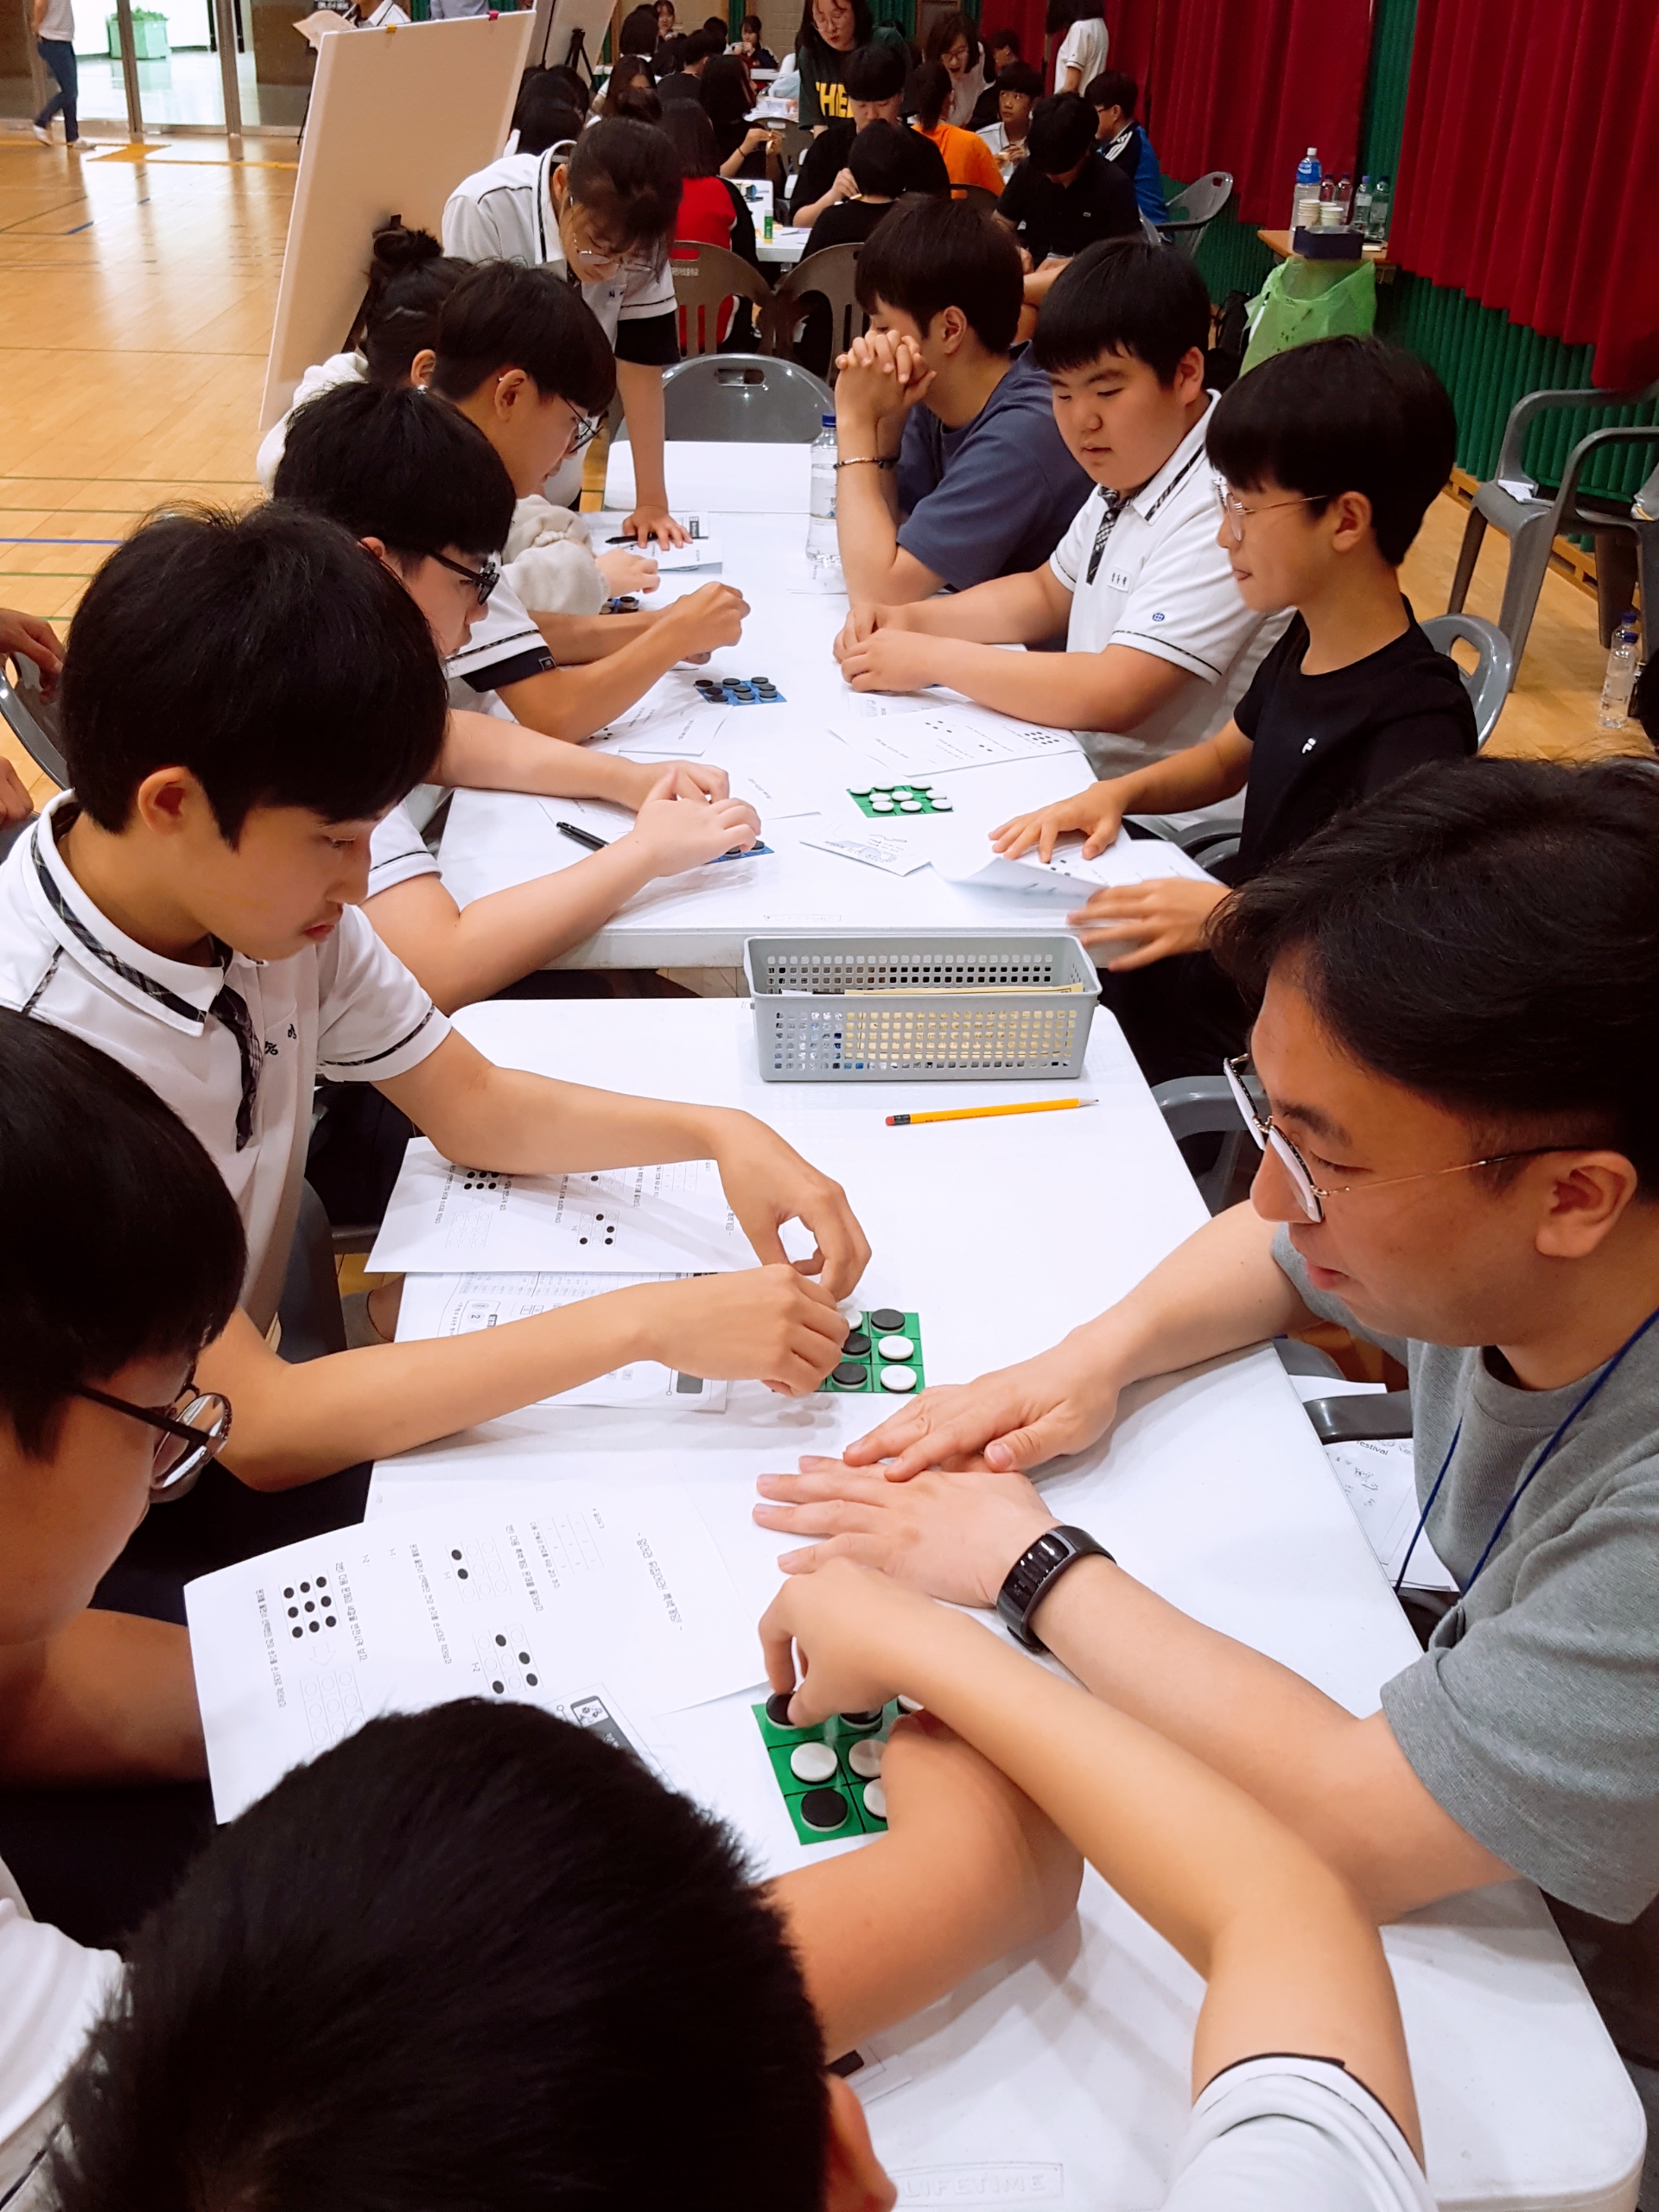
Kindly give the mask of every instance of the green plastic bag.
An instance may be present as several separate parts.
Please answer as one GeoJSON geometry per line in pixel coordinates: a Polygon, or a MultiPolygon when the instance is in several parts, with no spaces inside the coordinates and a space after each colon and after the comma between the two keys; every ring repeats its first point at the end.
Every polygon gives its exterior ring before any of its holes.
{"type": "Polygon", "coordinates": [[[1261,292],[1248,305],[1250,336],[1243,359],[1241,374],[1269,357],[1312,341],[1339,334],[1366,335],[1374,330],[1376,317],[1376,270],[1372,264],[1291,258],[1279,264],[1268,275],[1261,292]]]}

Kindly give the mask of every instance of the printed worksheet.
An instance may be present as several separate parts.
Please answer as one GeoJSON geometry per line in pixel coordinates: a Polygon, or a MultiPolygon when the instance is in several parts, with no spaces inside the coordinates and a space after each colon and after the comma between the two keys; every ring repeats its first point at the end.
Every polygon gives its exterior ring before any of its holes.
{"type": "Polygon", "coordinates": [[[1059,894],[1081,902],[1097,889],[1126,887],[1164,877],[1178,876],[1202,881],[1212,880],[1180,847],[1162,839],[1135,839],[1121,831],[1113,844],[1092,860],[1083,858],[1084,837],[1073,835],[1058,840],[1050,861],[1043,862],[1034,849],[1015,861],[996,855],[976,836],[957,836],[933,856],[933,866],[948,879],[960,884],[1033,893],[1059,894]]]}
{"type": "Polygon", "coordinates": [[[423,1710],[458,1697],[516,1698],[590,1726],[615,1726],[626,1739],[623,1710],[662,1715],[743,1688],[759,1678],[760,1656],[752,1620],[695,1505],[670,1487],[630,1484],[613,1492],[555,1481],[509,1509],[441,1505],[333,1532],[203,1577],[187,1586],[186,1605],[216,1815],[229,1821],[295,1765],[323,1751],[378,1713],[423,1710]]]}
{"type": "Polygon", "coordinates": [[[371,1272],[435,1274],[572,1271],[617,1274],[701,1273],[750,1267],[756,1258],[727,1201],[715,1162],[701,1160],[555,1175],[525,1176],[447,1161],[428,1140],[412,1138],[367,1265],[371,1272]]]}
{"type": "Polygon", "coordinates": [[[918,853],[900,836],[872,826],[861,831],[802,837],[803,845],[835,854],[896,876],[907,876],[929,865],[928,855],[918,853]]]}
{"type": "MultiPolygon", "coordinates": [[[[668,1274],[478,1274],[406,1276],[396,1331],[397,1342],[463,1335],[541,1314],[628,1285],[686,1279],[668,1274]]],[[[667,1411],[724,1412],[727,1400],[727,1382],[681,1373],[652,1360],[626,1364],[587,1382],[535,1402],[547,1407],[631,1408],[652,1404],[667,1411]]]]}
{"type": "Polygon", "coordinates": [[[854,715],[836,734],[893,777],[933,773],[996,763],[1075,754],[1082,766],[1083,753],[1072,732],[1019,721],[974,706],[931,706],[918,713],[869,719],[854,715]]]}
{"type": "Polygon", "coordinates": [[[1406,1587],[1455,1592],[1457,1581],[1439,1559],[1426,1533],[1411,1543],[1421,1509],[1415,1485],[1413,1446],[1410,1439],[1353,1440],[1325,1446],[1326,1458],[1378,1560],[1391,1583],[1406,1567],[1406,1587]]]}
{"type": "Polygon", "coordinates": [[[656,690],[600,729],[594,741],[603,750],[625,753],[630,757],[700,759],[721,718],[719,713],[702,709],[687,696],[684,688],[676,685],[665,697],[656,690]]]}

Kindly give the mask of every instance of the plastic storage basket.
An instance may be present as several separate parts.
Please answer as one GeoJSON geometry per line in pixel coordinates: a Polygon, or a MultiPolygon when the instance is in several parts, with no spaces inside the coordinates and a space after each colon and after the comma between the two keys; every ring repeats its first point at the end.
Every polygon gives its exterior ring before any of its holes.
{"type": "Polygon", "coordinates": [[[1022,1077],[1074,1078],[1081,1074],[1099,984],[1094,964],[1075,936],[1019,936],[885,938],[756,938],[745,941],[745,968],[754,1016],[760,1073],[767,1081],[968,1080],[1022,1077]]]}

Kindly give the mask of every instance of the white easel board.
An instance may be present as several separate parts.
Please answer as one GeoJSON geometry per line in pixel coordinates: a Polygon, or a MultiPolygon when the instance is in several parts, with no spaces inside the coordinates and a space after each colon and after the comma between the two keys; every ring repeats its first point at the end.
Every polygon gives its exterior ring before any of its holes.
{"type": "Polygon", "coordinates": [[[589,79],[601,65],[599,58],[606,35],[613,25],[613,0],[537,0],[531,59],[535,67],[566,66],[573,33],[581,30],[583,39],[583,59],[589,79]]]}
{"type": "Polygon", "coordinates": [[[531,11],[331,35],[321,41],[288,234],[260,418],[261,435],[282,416],[306,367],[340,351],[365,288],[372,233],[393,217],[439,235],[445,201],[459,181],[499,158],[505,142],[535,22],[531,11]]]}

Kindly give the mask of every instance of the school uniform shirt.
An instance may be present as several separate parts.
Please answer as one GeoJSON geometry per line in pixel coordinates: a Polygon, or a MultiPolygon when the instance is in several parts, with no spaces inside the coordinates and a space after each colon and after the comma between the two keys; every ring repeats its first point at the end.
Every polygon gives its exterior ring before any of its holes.
{"type": "Polygon", "coordinates": [[[1387,645],[1346,667],[1318,675],[1305,674],[1300,664],[1309,640],[1306,623],[1297,613],[1260,665],[1232,717],[1252,747],[1238,853],[1224,864],[1227,881],[1240,884],[1300,843],[1344,808],[1357,804],[1420,765],[1467,757],[1478,750],[1475,712],[1456,664],[1433,645],[1408,609],[1408,627],[1387,645]]]}
{"type": "MultiPolygon", "coordinates": [[[[799,78],[798,116],[800,127],[810,130],[822,124],[851,118],[851,103],[842,78],[849,54],[825,46],[815,39],[798,45],[794,58],[799,78]]],[[[873,27],[872,43],[887,43],[898,48],[909,68],[909,48],[902,32],[893,24],[881,22],[873,27]]]]}
{"type": "Polygon", "coordinates": [[[283,454],[287,432],[295,412],[309,400],[340,385],[366,380],[367,365],[362,355],[354,352],[334,355],[323,362],[308,367],[296,387],[289,410],[264,435],[257,453],[256,473],[262,489],[269,498],[273,490],[275,476],[283,454]]]}
{"type": "Polygon", "coordinates": [[[243,1304],[257,1328],[267,1327],[278,1302],[304,1171],[315,1078],[372,1083],[409,1072],[438,1047],[450,1027],[421,986],[380,941],[359,908],[346,906],[329,938],[280,960],[263,963],[216,943],[214,964],[205,968],[162,957],[126,937],[93,904],[69,872],[56,842],[78,810],[72,792],[58,795],[0,865],[0,1002],[80,1036],[144,1079],[191,1129],[219,1171],[242,1216],[249,1253],[243,1304]]]}
{"type": "MultiPolygon", "coordinates": [[[[815,205],[830,188],[837,175],[846,164],[857,129],[850,119],[830,124],[806,149],[789,203],[791,223],[797,221],[797,210],[815,205]]],[[[950,191],[950,179],[939,149],[920,131],[905,126],[903,144],[904,191],[943,194],[950,191]]]]}
{"type": "Polygon", "coordinates": [[[64,2077],[82,2051],[87,2034],[121,1980],[122,1961],[113,1952],[86,1948],[54,1927],[36,1922],[3,1863],[0,1863],[0,2203],[13,2212],[47,2202],[45,2153],[57,2123],[59,2092],[64,2077]]]}
{"type": "Polygon", "coordinates": [[[1375,2095],[1335,2060],[1276,2053],[1240,2062],[1215,2076],[1198,2098],[1177,2152],[1162,2212],[1435,2212],[1422,2169],[1395,2121],[1375,2095]]]}
{"type": "Polygon", "coordinates": [[[1091,151],[1073,181],[1065,187],[1042,174],[1028,158],[1019,165],[1001,193],[996,212],[1011,224],[1037,266],[1052,255],[1070,259],[1100,238],[1141,235],[1141,218],[1134,186],[1122,171],[1091,151]]]}
{"type": "Polygon", "coordinates": [[[499,689],[549,671],[557,664],[538,627],[505,575],[497,582],[466,644],[445,663],[451,707],[464,710],[510,713],[498,700],[499,689]]]}
{"type": "Polygon", "coordinates": [[[1067,449],[1056,427],[1047,378],[1022,349],[976,417],[955,429],[948,429],[924,403],[911,409],[905,425],[896,479],[899,511],[906,516],[897,532],[898,544],[958,591],[992,578],[1033,570],[1049,557],[1092,488],[1090,479],[1067,449]]]}
{"type": "Polygon", "coordinates": [[[1094,652],[1116,643],[1168,661],[1198,680],[1181,688],[1130,733],[1076,732],[1098,776],[1120,774],[1200,742],[1224,727],[1260,663],[1285,626],[1286,616],[1262,617],[1246,607],[1234,583],[1230,562],[1217,543],[1217,515],[1204,442],[1213,394],[1203,416],[1153,478],[1128,497],[1096,486],[1050,560],[1054,575],[1072,595],[1066,650],[1094,652]]]}
{"type": "Polygon", "coordinates": [[[1133,119],[1103,149],[1106,159],[1132,180],[1141,213],[1154,223],[1161,224],[1168,219],[1168,207],[1163,193],[1160,166],[1142,126],[1133,119]]]}
{"type": "Polygon", "coordinates": [[[1075,66],[1081,72],[1075,89],[1078,94],[1084,93],[1091,81],[1106,68],[1109,41],[1105,22],[1096,17],[1074,22],[1066,32],[1056,59],[1053,88],[1057,92],[1065,88],[1066,69],[1075,66]]]}
{"type": "MultiPolygon", "coordinates": [[[[552,206],[551,179],[557,149],[550,147],[539,155],[509,155],[467,178],[452,192],[442,215],[442,244],[446,255],[474,260],[504,258],[528,266],[549,265],[580,291],[620,360],[663,368],[679,360],[676,298],[666,253],[654,267],[638,275],[618,274],[601,281],[582,281],[566,259],[552,206]]],[[[574,505],[581,489],[582,459],[573,454],[545,484],[545,495],[556,505],[574,505]]]]}

